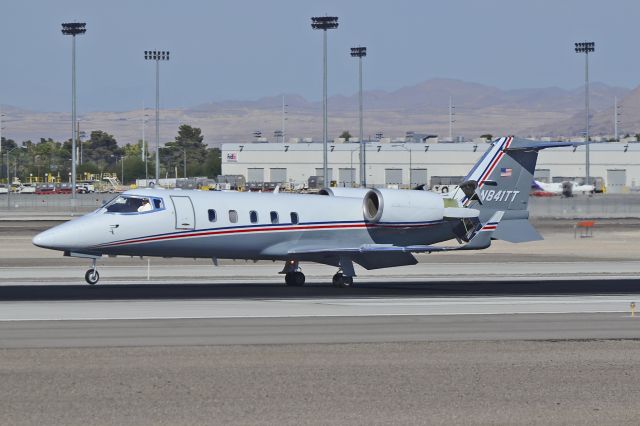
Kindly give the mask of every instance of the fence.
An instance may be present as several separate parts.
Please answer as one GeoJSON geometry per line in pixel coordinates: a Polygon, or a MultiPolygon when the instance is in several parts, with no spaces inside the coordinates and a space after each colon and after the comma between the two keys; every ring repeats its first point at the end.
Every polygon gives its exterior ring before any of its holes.
{"type": "Polygon", "coordinates": [[[618,218],[633,217],[640,218],[640,194],[597,194],[593,196],[577,196],[568,198],[560,197],[531,197],[529,203],[530,216],[536,218],[618,218]]]}
{"type": "MultiPolygon", "coordinates": [[[[529,204],[530,215],[534,218],[611,218],[634,217],[640,218],[640,194],[597,194],[593,196],[578,196],[569,198],[555,197],[531,197],[529,204]]],[[[10,198],[11,204],[10,211],[15,212],[62,213],[73,212],[80,213],[89,212],[101,206],[104,202],[113,198],[115,194],[77,194],[75,208],[72,207],[72,201],[70,195],[46,195],[24,194],[12,194],[10,198]]],[[[0,212],[5,212],[10,209],[7,204],[7,194],[0,194],[0,212]]]]}
{"type": "Polygon", "coordinates": [[[76,194],[75,207],[73,206],[71,196],[67,194],[46,195],[24,194],[11,194],[9,201],[7,194],[0,194],[0,210],[5,212],[9,210],[13,212],[21,211],[28,212],[44,212],[67,213],[76,212],[80,213],[92,211],[103,205],[104,202],[113,198],[115,194],[76,194]]]}

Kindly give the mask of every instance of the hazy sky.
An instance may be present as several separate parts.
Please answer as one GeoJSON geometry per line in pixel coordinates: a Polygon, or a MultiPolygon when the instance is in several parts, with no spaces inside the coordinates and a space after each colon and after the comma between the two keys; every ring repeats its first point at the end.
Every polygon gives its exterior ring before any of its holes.
{"type": "Polygon", "coordinates": [[[310,16],[338,15],[340,26],[329,33],[329,94],[353,94],[357,85],[356,61],[349,56],[349,48],[359,44],[367,46],[369,55],[365,60],[365,89],[392,90],[436,77],[454,78],[506,88],[557,86],[568,88],[579,86],[583,79],[583,56],[573,53],[573,41],[596,41],[596,52],[591,57],[591,80],[632,88],[640,82],[640,57],[635,50],[640,4],[637,0],[453,0],[443,1],[411,0],[361,1],[337,0],[310,1],[300,0],[152,0],[2,0],[0,7],[0,103],[38,110],[67,111],[70,107],[70,79],[71,37],[60,34],[60,22],[79,21],[87,23],[87,34],[78,37],[78,111],[134,109],[154,104],[154,66],[143,58],[144,49],[171,50],[171,60],[161,64],[162,107],[187,107],[210,101],[251,99],[283,93],[298,93],[312,100],[320,100],[322,83],[321,33],[310,28],[310,16]]]}

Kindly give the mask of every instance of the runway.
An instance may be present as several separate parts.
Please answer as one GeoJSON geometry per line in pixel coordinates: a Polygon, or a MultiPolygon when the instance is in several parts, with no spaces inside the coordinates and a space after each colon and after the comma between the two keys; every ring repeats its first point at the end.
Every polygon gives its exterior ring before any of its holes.
{"type": "Polygon", "coordinates": [[[123,284],[90,287],[86,285],[24,286],[0,286],[0,347],[42,347],[160,345],[185,345],[380,342],[454,340],[567,339],[640,338],[640,318],[631,318],[630,302],[640,302],[640,282],[634,279],[614,280],[565,280],[478,282],[373,282],[346,289],[317,284],[295,289],[273,284],[123,284]]]}
{"type": "Polygon", "coordinates": [[[94,287],[58,279],[53,285],[40,282],[4,282],[0,287],[0,411],[6,424],[85,425],[106,418],[112,424],[344,424],[636,424],[640,411],[637,401],[640,379],[640,318],[630,316],[629,302],[640,301],[640,282],[635,278],[594,278],[543,279],[536,277],[494,280],[392,278],[383,276],[344,290],[317,282],[301,288],[286,288],[282,283],[233,280],[203,283],[201,278],[154,282],[124,280],[94,287]]]}
{"type": "Polygon", "coordinates": [[[17,348],[63,348],[98,347],[107,348],[126,347],[207,346],[230,345],[266,345],[385,343],[438,342],[449,341],[491,341],[538,340],[542,341],[571,340],[601,340],[640,339],[640,321],[620,313],[596,313],[592,314],[530,314],[508,315],[460,315],[336,317],[260,318],[121,320],[98,321],[0,321],[0,349],[17,348]]]}

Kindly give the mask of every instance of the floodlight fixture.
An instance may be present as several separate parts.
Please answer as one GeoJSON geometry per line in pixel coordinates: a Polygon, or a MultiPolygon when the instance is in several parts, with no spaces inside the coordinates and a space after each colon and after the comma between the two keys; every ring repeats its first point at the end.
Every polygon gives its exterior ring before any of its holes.
{"type": "Polygon", "coordinates": [[[150,60],[169,60],[170,58],[170,52],[168,51],[158,51],[155,50],[151,51],[145,51],[144,53],[145,59],[150,60]]]}
{"type": "Polygon", "coordinates": [[[70,35],[74,36],[80,34],[84,34],[86,31],[86,23],[83,23],[76,22],[72,23],[62,23],[62,30],[61,30],[63,35],[70,35]]]}
{"type": "Polygon", "coordinates": [[[338,27],[338,17],[328,16],[323,16],[319,17],[311,17],[312,22],[311,25],[313,29],[319,30],[323,30],[334,29],[338,27]]]}
{"type": "Polygon", "coordinates": [[[593,42],[577,42],[579,43],[575,43],[575,52],[578,53],[589,53],[594,52],[595,48],[595,43],[593,42]]]}
{"type": "Polygon", "coordinates": [[[366,57],[367,53],[367,48],[362,46],[357,46],[359,47],[352,47],[351,50],[351,56],[353,57],[357,57],[361,58],[362,57],[366,57]]]}

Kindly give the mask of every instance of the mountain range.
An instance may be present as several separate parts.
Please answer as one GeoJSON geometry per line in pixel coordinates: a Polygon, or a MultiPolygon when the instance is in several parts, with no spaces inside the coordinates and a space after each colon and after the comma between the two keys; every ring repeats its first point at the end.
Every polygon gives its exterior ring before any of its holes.
{"type": "MultiPolygon", "coordinates": [[[[549,136],[575,136],[584,131],[584,86],[569,90],[556,87],[507,90],[481,84],[449,79],[431,79],[416,85],[404,87],[393,91],[365,91],[363,95],[365,137],[382,131],[385,136],[402,137],[408,131],[436,134],[446,138],[449,133],[449,101],[453,102],[454,119],[453,136],[476,137],[487,132],[494,135],[515,134],[526,137],[549,136]]],[[[207,144],[216,145],[226,142],[245,142],[251,140],[253,131],[259,130],[267,138],[282,127],[282,95],[250,101],[233,100],[207,103],[184,109],[165,109],[161,111],[161,143],[173,139],[179,125],[184,123],[202,128],[207,144]]],[[[614,97],[620,101],[620,133],[635,133],[640,126],[640,87],[632,90],[594,82],[590,86],[590,101],[592,116],[591,134],[613,134],[614,97]]],[[[43,136],[61,140],[70,138],[70,114],[66,112],[36,112],[9,106],[3,106],[3,136],[19,140],[37,140],[43,136]]],[[[120,143],[134,142],[141,138],[143,117],[147,114],[146,138],[152,141],[154,132],[154,110],[143,111],[139,109],[122,112],[95,112],[78,115],[82,131],[100,129],[113,134],[120,143]]],[[[287,136],[320,138],[322,133],[321,102],[310,101],[296,94],[285,94],[287,136]]],[[[345,130],[356,136],[358,125],[358,95],[348,96],[333,96],[328,99],[330,137],[336,137],[345,130]]]]}

